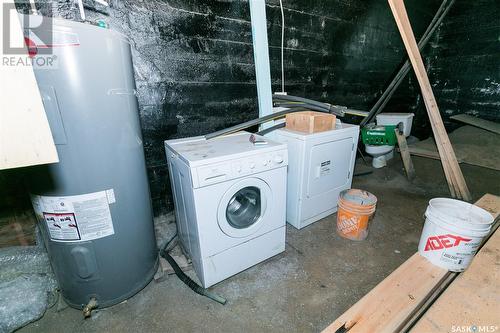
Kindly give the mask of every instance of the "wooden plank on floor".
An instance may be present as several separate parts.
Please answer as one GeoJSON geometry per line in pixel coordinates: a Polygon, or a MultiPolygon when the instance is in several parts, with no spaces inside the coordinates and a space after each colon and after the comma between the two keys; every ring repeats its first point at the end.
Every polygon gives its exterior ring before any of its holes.
{"type": "Polygon", "coordinates": [[[415,325],[410,332],[416,333],[423,332],[441,332],[458,331],[457,328],[469,328],[471,332],[488,332],[486,328],[491,332],[497,331],[500,327],[500,230],[498,229],[478,253],[467,270],[458,276],[415,325]]]}
{"type": "Polygon", "coordinates": [[[493,215],[494,219],[497,219],[500,215],[500,197],[495,195],[489,194],[485,194],[474,204],[486,210],[493,215]]]}
{"type": "MultiPolygon", "coordinates": [[[[440,157],[438,152],[436,151],[409,146],[408,151],[411,155],[440,160],[440,157]]],[[[463,163],[463,160],[459,159],[456,160],[460,163],[463,163]]]]}
{"type": "MultiPolygon", "coordinates": [[[[450,133],[449,137],[456,153],[458,162],[482,167],[500,171],[500,145],[498,145],[499,135],[470,125],[466,125],[461,127],[450,133]]],[[[422,141],[414,143],[408,146],[411,155],[435,159],[439,159],[436,145],[432,137],[422,141]]]]}
{"type": "Polygon", "coordinates": [[[484,129],[497,134],[500,134],[500,124],[490,121],[471,116],[464,114],[458,114],[460,115],[456,115],[449,117],[452,119],[458,121],[477,127],[484,129]]]}
{"type": "Polygon", "coordinates": [[[394,332],[400,324],[412,311],[417,305],[424,301],[425,297],[434,286],[438,284],[445,275],[446,270],[430,264],[427,260],[416,253],[400,266],[352,307],[348,310],[323,331],[325,333],[333,333],[343,326],[349,329],[349,333],[364,332],[394,332]]]}
{"type": "MultiPolygon", "coordinates": [[[[342,327],[349,329],[349,333],[364,332],[395,332],[406,319],[424,302],[426,298],[445,276],[447,270],[435,266],[416,253],[405,262],[330,325],[322,332],[329,333],[334,333],[342,327]]],[[[500,197],[487,194],[474,204],[489,211],[496,217],[500,212],[500,197]]]]}
{"type": "Polygon", "coordinates": [[[438,152],[436,151],[430,150],[414,147],[409,147],[408,152],[412,155],[428,158],[439,160],[440,160],[440,157],[438,152]]]}

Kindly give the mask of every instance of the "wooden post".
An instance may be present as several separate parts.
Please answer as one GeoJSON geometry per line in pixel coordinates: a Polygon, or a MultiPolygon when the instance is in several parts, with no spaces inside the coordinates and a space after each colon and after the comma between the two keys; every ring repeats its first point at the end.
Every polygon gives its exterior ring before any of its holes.
{"type": "Polygon", "coordinates": [[[410,182],[414,180],[415,176],[415,171],[414,167],[408,147],[405,135],[401,133],[400,132],[398,128],[394,129],[396,136],[401,156],[403,163],[407,176],[407,177],[410,182]]]}
{"type": "Polygon", "coordinates": [[[402,0],[388,0],[402,38],[421,89],[422,95],[429,117],[446,178],[452,196],[453,196],[469,201],[471,196],[445,129],[423,62],[408,18],[404,4],[402,0]]]}

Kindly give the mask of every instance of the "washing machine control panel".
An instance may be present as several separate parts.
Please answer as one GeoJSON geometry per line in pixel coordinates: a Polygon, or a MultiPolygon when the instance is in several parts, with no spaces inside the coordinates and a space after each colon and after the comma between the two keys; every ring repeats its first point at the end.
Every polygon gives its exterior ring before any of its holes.
{"type": "Polygon", "coordinates": [[[219,163],[206,166],[202,166],[197,168],[199,186],[204,186],[257,173],[288,165],[287,164],[288,161],[287,150],[279,150],[281,151],[276,151],[248,156],[240,159],[229,160],[219,163]]]}

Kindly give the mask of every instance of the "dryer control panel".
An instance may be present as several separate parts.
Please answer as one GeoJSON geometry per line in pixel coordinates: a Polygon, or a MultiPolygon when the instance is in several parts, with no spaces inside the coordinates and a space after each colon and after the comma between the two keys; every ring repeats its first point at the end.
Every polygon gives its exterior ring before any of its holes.
{"type": "Polygon", "coordinates": [[[192,169],[194,187],[201,187],[249,175],[254,174],[281,167],[286,167],[288,163],[288,155],[287,150],[280,150],[276,151],[268,152],[265,153],[246,156],[240,159],[229,160],[219,163],[202,166],[192,169]]]}

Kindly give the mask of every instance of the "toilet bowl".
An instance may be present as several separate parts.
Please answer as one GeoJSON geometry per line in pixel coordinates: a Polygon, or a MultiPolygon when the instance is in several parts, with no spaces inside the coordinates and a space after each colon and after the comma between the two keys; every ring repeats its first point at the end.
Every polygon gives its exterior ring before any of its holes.
{"type": "MultiPolygon", "coordinates": [[[[406,138],[410,135],[414,113],[383,113],[376,116],[376,120],[377,126],[382,126],[389,125],[394,126],[398,126],[406,138]]],[[[373,157],[372,164],[373,168],[381,168],[387,165],[387,161],[393,157],[395,145],[375,145],[365,144],[365,152],[373,157]]]]}
{"type": "Polygon", "coordinates": [[[381,168],[387,165],[387,161],[393,158],[395,146],[391,145],[365,145],[365,152],[373,157],[372,162],[372,166],[375,168],[381,168]]]}

